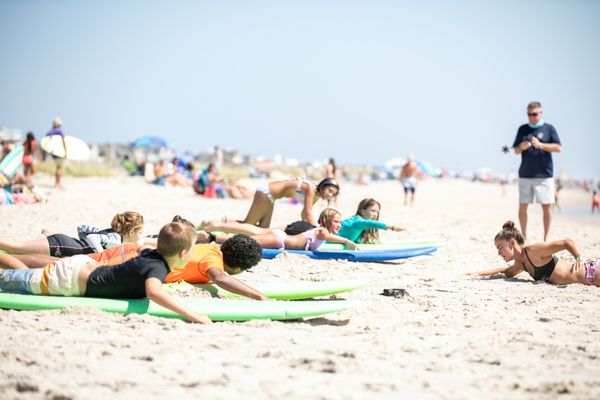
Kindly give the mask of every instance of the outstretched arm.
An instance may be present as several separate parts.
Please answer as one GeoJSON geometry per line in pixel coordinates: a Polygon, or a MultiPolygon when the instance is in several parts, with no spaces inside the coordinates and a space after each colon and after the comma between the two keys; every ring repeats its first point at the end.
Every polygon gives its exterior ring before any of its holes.
{"type": "Polygon", "coordinates": [[[324,228],[319,228],[316,232],[316,237],[321,240],[323,240],[334,243],[340,243],[345,245],[349,248],[353,250],[359,250],[358,246],[355,243],[348,239],[331,233],[324,228]]]}
{"type": "Polygon", "coordinates": [[[268,298],[257,290],[226,274],[220,268],[208,268],[208,274],[212,282],[218,286],[233,293],[237,294],[258,300],[268,300],[268,298]]]}
{"type": "Polygon", "coordinates": [[[191,322],[202,323],[212,323],[212,321],[206,316],[194,313],[180,304],[162,289],[162,283],[158,278],[153,277],[146,279],[145,286],[146,294],[149,299],[160,305],[185,317],[191,322]]]}
{"type": "Polygon", "coordinates": [[[500,273],[505,275],[508,277],[513,277],[524,271],[522,263],[516,262],[512,266],[506,267],[500,267],[488,270],[480,271],[469,273],[469,275],[474,276],[491,276],[500,273]]]}

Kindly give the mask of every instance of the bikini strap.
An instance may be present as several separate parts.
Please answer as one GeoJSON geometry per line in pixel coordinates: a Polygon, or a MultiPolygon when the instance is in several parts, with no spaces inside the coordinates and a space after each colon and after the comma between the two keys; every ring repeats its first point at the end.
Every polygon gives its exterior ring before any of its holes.
{"type": "Polygon", "coordinates": [[[533,268],[536,268],[535,264],[533,263],[528,255],[527,248],[523,248],[523,250],[525,254],[527,259],[533,268]]]}

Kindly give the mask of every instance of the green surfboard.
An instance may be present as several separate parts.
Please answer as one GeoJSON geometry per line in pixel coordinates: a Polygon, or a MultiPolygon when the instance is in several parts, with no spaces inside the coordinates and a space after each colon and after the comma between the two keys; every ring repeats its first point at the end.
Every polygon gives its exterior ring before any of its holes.
{"type": "MultiPolygon", "coordinates": [[[[235,300],[189,298],[177,297],[177,301],[197,313],[206,315],[214,321],[243,321],[255,319],[285,320],[316,316],[344,311],[355,307],[359,304],[355,301],[341,300],[303,301],[296,302],[274,301],[235,300]]],[[[181,315],[162,307],[147,299],[131,300],[76,297],[47,296],[0,293],[0,308],[20,310],[41,310],[62,309],[68,307],[87,307],[94,308],[109,312],[128,314],[149,314],[154,316],[184,319],[181,315]]]]}
{"type": "MultiPolygon", "coordinates": [[[[343,281],[335,281],[313,282],[309,281],[293,282],[285,282],[256,284],[250,285],[271,299],[284,300],[291,300],[304,299],[322,296],[326,296],[355,290],[364,286],[364,282],[353,280],[347,280],[343,281]]],[[[197,284],[193,285],[184,282],[180,283],[165,284],[164,287],[168,290],[176,292],[184,292],[195,287],[226,298],[240,298],[241,296],[221,288],[213,284],[197,284]]]]}

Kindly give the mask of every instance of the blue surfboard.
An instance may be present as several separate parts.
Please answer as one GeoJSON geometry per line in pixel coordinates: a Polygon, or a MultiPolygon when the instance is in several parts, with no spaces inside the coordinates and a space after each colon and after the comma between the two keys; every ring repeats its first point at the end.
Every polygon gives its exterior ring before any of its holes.
{"type": "Polygon", "coordinates": [[[332,259],[345,260],[357,262],[373,262],[386,261],[409,258],[424,255],[430,254],[436,251],[438,247],[430,246],[422,247],[391,250],[371,251],[316,251],[294,250],[263,249],[262,254],[263,258],[267,259],[271,259],[285,252],[291,254],[298,254],[306,256],[312,259],[332,259]]]}

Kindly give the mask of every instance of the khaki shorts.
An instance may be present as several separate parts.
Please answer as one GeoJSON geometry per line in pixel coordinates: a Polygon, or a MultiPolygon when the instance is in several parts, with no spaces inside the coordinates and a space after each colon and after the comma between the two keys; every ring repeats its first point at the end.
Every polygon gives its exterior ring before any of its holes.
{"type": "Polygon", "coordinates": [[[76,255],[57,260],[43,268],[36,268],[31,277],[29,282],[31,293],[36,294],[65,296],[81,296],[79,285],[79,271],[87,264],[95,261],[91,258],[84,255],[76,255]]]}
{"type": "Polygon", "coordinates": [[[57,167],[63,167],[65,164],[66,160],[67,159],[63,157],[59,157],[53,156],[53,158],[54,162],[57,167]]]}
{"type": "Polygon", "coordinates": [[[555,204],[555,187],[554,180],[551,176],[550,178],[519,178],[519,203],[524,204],[531,204],[535,203],[546,204],[555,204]]]}

